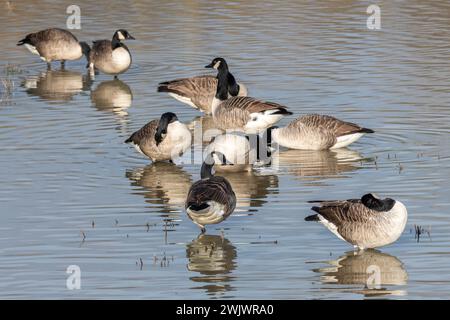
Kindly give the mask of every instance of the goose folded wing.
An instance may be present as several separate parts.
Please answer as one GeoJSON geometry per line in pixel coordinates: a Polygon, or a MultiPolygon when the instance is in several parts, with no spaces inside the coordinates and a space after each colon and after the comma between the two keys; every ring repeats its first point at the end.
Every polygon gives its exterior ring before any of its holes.
{"type": "Polygon", "coordinates": [[[199,76],[188,78],[181,78],[169,81],[159,83],[158,88],[158,92],[171,92],[177,94],[181,96],[190,97],[194,97],[200,95],[211,95],[211,100],[215,93],[217,85],[217,80],[215,77],[208,75],[199,76]]]}
{"type": "Polygon", "coordinates": [[[356,124],[349,122],[343,121],[333,117],[325,115],[312,114],[304,116],[299,119],[302,123],[309,127],[324,128],[334,133],[337,137],[354,133],[363,132],[373,132],[372,130],[364,128],[356,124]]]}
{"type": "Polygon", "coordinates": [[[348,201],[323,202],[320,207],[312,207],[312,210],[316,211],[319,214],[324,218],[338,227],[349,223],[353,224],[358,223],[364,223],[370,220],[376,213],[372,210],[363,205],[360,200],[352,200],[348,201]]]}
{"type": "Polygon", "coordinates": [[[254,98],[250,97],[234,97],[225,101],[222,105],[226,108],[239,108],[246,111],[250,113],[259,113],[264,112],[270,110],[279,110],[289,114],[287,107],[276,103],[258,100],[254,98]]]}
{"type": "Polygon", "coordinates": [[[223,205],[229,204],[232,197],[233,192],[230,185],[223,177],[216,176],[206,180],[200,180],[193,184],[189,192],[186,202],[186,208],[193,204],[199,205],[208,201],[214,201],[223,205]]]}
{"type": "Polygon", "coordinates": [[[140,145],[144,140],[145,139],[154,139],[154,138],[158,124],[158,120],[153,120],[145,125],[145,126],[133,133],[125,142],[128,143],[132,142],[135,144],[140,145]]]}

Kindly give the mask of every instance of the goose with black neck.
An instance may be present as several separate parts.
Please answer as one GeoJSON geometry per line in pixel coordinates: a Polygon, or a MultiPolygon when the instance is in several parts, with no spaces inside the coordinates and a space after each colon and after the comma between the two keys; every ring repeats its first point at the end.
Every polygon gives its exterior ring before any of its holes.
{"type": "Polygon", "coordinates": [[[132,62],[131,54],[128,48],[123,42],[125,40],[133,40],[135,39],[126,29],[119,29],[114,34],[111,41],[109,40],[101,40],[93,41],[93,45],[89,55],[89,61],[87,66],[89,69],[91,77],[95,78],[95,71],[99,70],[104,73],[114,75],[114,78],[128,70],[132,62]]]}
{"type": "MultiPolygon", "coordinates": [[[[211,114],[212,103],[217,90],[218,77],[210,75],[202,75],[188,78],[182,78],[159,83],[157,91],[160,92],[167,92],[170,96],[207,114],[211,114]]],[[[229,70],[227,62],[222,58],[215,58],[211,64],[204,67],[209,68],[217,69],[220,75],[224,75],[229,78],[230,88],[228,92],[228,96],[247,96],[248,92],[246,87],[241,83],[237,83],[234,77],[229,70]]]]}
{"type": "Polygon", "coordinates": [[[186,200],[185,207],[186,212],[189,218],[200,228],[202,233],[206,232],[205,226],[222,222],[230,216],[236,207],[236,196],[229,181],[223,177],[214,175],[213,168],[216,160],[214,156],[224,159],[224,155],[219,152],[211,152],[204,161],[201,168],[201,179],[193,184],[190,189],[186,200]]]}
{"type": "Polygon", "coordinates": [[[242,131],[246,133],[258,133],[272,126],[285,116],[293,114],[285,106],[271,102],[263,101],[250,97],[229,96],[229,91],[232,95],[239,87],[234,78],[231,74],[227,72],[227,68],[226,63],[219,58],[214,60],[207,67],[211,66],[219,71],[217,76],[218,82],[216,93],[212,103],[212,113],[214,121],[217,127],[222,130],[231,130],[242,131]]]}

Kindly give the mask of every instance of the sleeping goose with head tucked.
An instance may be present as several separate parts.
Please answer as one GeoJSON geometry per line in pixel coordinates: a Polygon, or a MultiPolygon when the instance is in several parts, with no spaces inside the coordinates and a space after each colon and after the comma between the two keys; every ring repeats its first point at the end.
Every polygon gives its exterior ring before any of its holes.
{"type": "Polygon", "coordinates": [[[216,224],[222,222],[232,214],[236,206],[236,196],[228,180],[220,176],[215,176],[212,172],[215,161],[214,156],[215,154],[223,159],[223,155],[217,152],[211,152],[205,160],[201,168],[201,179],[193,184],[190,189],[186,200],[185,207],[186,212],[189,218],[200,228],[202,233],[206,231],[205,226],[211,224],[216,224]]]}
{"type": "Polygon", "coordinates": [[[281,128],[269,128],[271,140],[282,146],[293,149],[310,150],[320,150],[335,149],[345,147],[357,140],[367,133],[373,133],[374,131],[370,129],[362,127],[356,124],[340,120],[331,116],[315,114],[310,114],[298,118],[285,127],[281,128]]]}
{"type": "Polygon", "coordinates": [[[315,206],[311,209],[318,213],[305,218],[306,221],[317,221],[323,224],[334,234],[339,238],[349,243],[362,250],[369,248],[374,248],[384,246],[395,242],[401,235],[406,225],[407,219],[407,209],[400,201],[389,198],[382,199],[371,193],[364,195],[361,199],[357,199],[330,201],[309,201],[312,203],[318,202],[321,206],[315,206]]]}

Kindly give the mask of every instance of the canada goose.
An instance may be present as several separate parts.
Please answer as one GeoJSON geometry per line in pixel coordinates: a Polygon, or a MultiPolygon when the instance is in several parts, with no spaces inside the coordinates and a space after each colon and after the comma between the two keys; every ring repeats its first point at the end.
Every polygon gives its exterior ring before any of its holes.
{"type": "Polygon", "coordinates": [[[339,201],[310,201],[311,203],[318,202],[322,205],[311,207],[317,214],[306,217],[305,221],[319,221],[324,225],[339,238],[346,241],[362,250],[369,248],[374,248],[384,246],[393,243],[399,238],[405,227],[407,219],[407,211],[405,206],[401,202],[390,198],[382,199],[370,193],[365,195],[360,199],[354,199],[339,201]]]}
{"type": "Polygon", "coordinates": [[[231,132],[214,136],[211,143],[206,148],[206,154],[216,151],[219,154],[223,154],[223,158],[218,157],[218,155],[214,153],[215,163],[214,168],[216,172],[236,172],[251,171],[254,165],[261,166],[261,165],[270,163],[270,152],[266,153],[263,152],[259,144],[261,144],[259,135],[244,135],[238,132],[231,132]]]}
{"type": "Polygon", "coordinates": [[[175,114],[170,112],[168,112],[163,114],[159,120],[152,120],[143,127],[131,135],[124,143],[132,143],[136,150],[150,158],[153,162],[169,160],[171,162],[176,158],[182,155],[191,145],[191,133],[186,125],[180,122],[175,114]]]}
{"type": "Polygon", "coordinates": [[[214,169],[217,172],[229,172],[252,171],[252,160],[249,158],[251,149],[249,140],[244,136],[232,133],[227,133],[216,136],[210,144],[206,148],[206,154],[209,154],[214,151],[225,156],[220,160],[217,154],[212,155],[215,159],[214,169]]]}
{"type": "Polygon", "coordinates": [[[90,49],[88,44],[84,42],[79,42],[75,36],[69,31],[57,28],[50,28],[35,33],[31,33],[17,43],[18,46],[24,45],[28,50],[34,54],[39,55],[42,60],[46,61],[49,69],[51,68],[51,61],[61,61],[61,65],[64,66],[66,60],[79,60],[84,54],[88,60],[90,49]]]}
{"type": "Polygon", "coordinates": [[[211,110],[216,126],[220,129],[225,130],[230,129],[239,131],[243,131],[247,133],[257,133],[271,126],[280,120],[283,116],[293,114],[288,111],[286,107],[276,103],[261,101],[254,98],[237,96],[229,97],[229,80],[228,74],[222,71],[222,65],[226,63],[220,58],[214,60],[207,67],[212,66],[219,71],[217,77],[218,81],[217,90],[213,100],[211,110]]]}
{"type": "MultiPolygon", "coordinates": [[[[168,92],[170,96],[203,112],[211,115],[212,109],[212,102],[217,90],[218,78],[211,75],[202,75],[189,78],[183,78],[159,83],[157,91],[160,92],[168,92]]],[[[205,66],[205,68],[213,68],[218,70],[227,81],[228,91],[228,96],[247,96],[248,92],[245,86],[241,83],[237,83],[233,75],[229,71],[226,61],[222,58],[216,58],[210,65],[205,66]],[[219,59],[222,62],[218,63],[219,59]]]]}
{"type": "MultiPolygon", "coordinates": [[[[217,152],[212,152],[205,160],[201,168],[201,179],[193,184],[190,189],[185,203],[185,207],[187,215],[196,225],[200,227],[202,234],[206,231],[205,226],[209,224],[216,224],[223,221],[234,211],[236,204],[236,197],[229,182],[224,178],[220,176],[214,176],[212,172],[213,166],[215,161],[213,156],[217,152]]],[[[218,153],[218,156],[224,156],[218,153]]]]}
{"type": "Polygon", "coordinates": [[[122,41],[136,38],[130,35],[128,31],[123,29],[119,29],[113,34],[112,41],[108,40],[101,40],[93,41],[93,45],[89,57],[88,65],[91,76],[94,77],[96,68],[104,73],[114,75],[114,78],[117,78],[117,75],[127,71],[131,64],[132,58],[129,49],[122,41]]]}
{"type": "Polygon", "coordinates": [[[345,122],[330,116],[314,114],[310,114],[298,118],[285,127],[281,128],[275,128],[271,130],[271,139],[280,145],[289,148],[307,150],[321,150],[342,148],[356,141],[366,133],[374,133],[373,130],[361,127],[353,123],[345,122]]]}

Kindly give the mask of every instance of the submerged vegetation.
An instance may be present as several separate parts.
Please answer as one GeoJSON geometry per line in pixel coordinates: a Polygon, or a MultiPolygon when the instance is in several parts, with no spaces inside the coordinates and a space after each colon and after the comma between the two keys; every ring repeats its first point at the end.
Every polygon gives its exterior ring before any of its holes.
{"type": "Polygon", "coordinates": [[[8,105],[12,105],[13,103],[12,99],[15,88],[15,83],[13,77],[14,75],[21,74],[23,71],[18,65],[14,64],[7,64],[3,67],[3,71],[0,77],[1,86],[0,87],[0,106],[8,105]]]}

